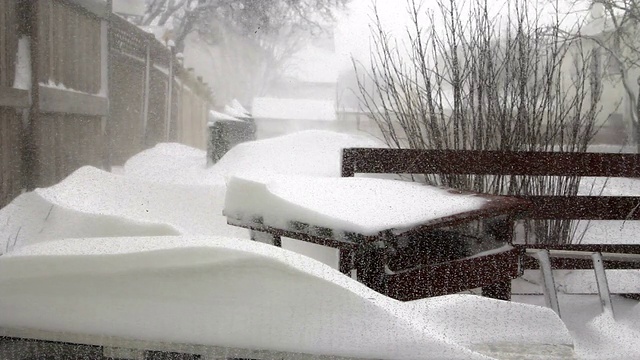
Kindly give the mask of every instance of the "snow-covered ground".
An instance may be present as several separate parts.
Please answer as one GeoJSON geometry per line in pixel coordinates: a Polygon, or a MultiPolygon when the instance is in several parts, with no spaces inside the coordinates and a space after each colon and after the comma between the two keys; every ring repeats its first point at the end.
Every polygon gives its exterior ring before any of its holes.
{"type": "MultiPolygon", "coordinates": [[[[525,358],[547,359],[569,351],[565,345],[573,342],[578,358],[637,358],[640,353],[640,308],[636,301],[615,297],[616,321],[599,315],[598,296],[561,295],[563,322],[548,308],[540,295],[516,295],[513,302],[503,302],[471,295],[455,295],[403,303],[381,296],[323,263],[287,250],[249,241],[247,231],[227,225],[222,212],[228,179],[250,176],[266,181],[285,175],[328,178],[340,176],[340,149],[346,147],[383,146],[372,139],[319,131],[313,131],[238,145],[214,166],[206,168],[205,152],[177,144],[162,144],[132,157],[118,175],[86,166],[55,186],[23,194],[0,212],[0,328],[29,328],[50,331],[124,337],[142,340],[212,345],[378,359],[469,358],[521,358],[523,350],[533,355],[525,358]]],[[[633,191],[633,185],[625,180],[607,183],[607,191],[633,191]]],[[[301,250],[320,258],[327,257],[316,246],[301,250]]]]}

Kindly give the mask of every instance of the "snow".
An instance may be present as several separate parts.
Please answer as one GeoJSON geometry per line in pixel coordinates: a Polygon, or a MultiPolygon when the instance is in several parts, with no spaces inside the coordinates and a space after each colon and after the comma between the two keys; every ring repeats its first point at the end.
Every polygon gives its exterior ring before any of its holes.
{"type": "Polygon", "coordinates": [[[273,98],[265,97],[253,98],[252,112],[254,119],[261,119],[298,120],[307,120],[332,121],[336,120],[336,111],[334,102],[326,100],[294,99],[273,98]]]}
{"type": "MultiPolygon", "coordinates": [[[[640,344],[637,340],[640,336],[640,308],[637,301],[615,296],[611,297],[617,321],[600,312],[601,305],[597,295],[570,295],[559,292],[558,296],[563,319],[574,341],[575,352],[578,359],[636,359],[640,353],[640,344]]],[[[528,304],[544,306],[544,296],[530,296],[514,295],[512,299],[518,302],[523,302],[528,304]]]]}
{"type": "MultiPolygon", "coordinates": [[[[327,203],[313,202],[312,195],[327,199],[341,195],[322,192],[320,187],[301,188],[306,184],[334,186],[340,175],[341,148],[385,146],[370,138],[321,131],[311,131],[237,145],[218,164],[206,168],[206,152],[176,143],[160,144],[131,158],[117,175],[89,167],[82,168],[55,186],[24,193],[0,211],[0,281],[0,326],[103,335],[114,335],[146,340],[181,342],[388,359],[447,358],[479,358],[478,352],[500,358],[546,359],[567,350],[573,340],[578,359],[639,358],[640,352],[639,302],[613,296],[616,320],[601,315],[598,296],[565,294],[561,291],[593,291],[595,283],[572,272],[555,274],[564,322],[544,306],[543,296],[515,295],[510,303],[468,295],[454,295],[401,303],[374,292],[325,265],[300,254],[247,240],[246,230],[228,226],[222,212],[227,188],[238,181],[290,210],[302,205],[302,210],[293,214],[309,216],[319,210],[330,226],[344,208],[327,209],[327,203]]],[[[623,234],[618,223],[595,222],[585,241],[637,243],[636,222],[625,222],[623,234]]],[[[613,291],[638,287],[636,272],[607,271],[613,291]]],[[[638,179],[609,180],[603,193],[636,195],[638,179]]],[[[351,178],[345,182],[370,186],[372,179],[351,178]]],[[[354,190],[363,195],[374,187],[354,190]]],[[[338,221],[354,220],[349,214],[338,221]]],[[[337,187],[346,192],[351,184],[337,187]]],[[[586,184],[580,192],[589,192],[586,184]]]]}
{"type": "Polygon", "coordinates": [[[249,116],[251,115],[242,105],[237,99],[233,99],[231,103],[231,107],[237,111],[246,115],[249,116]]]}
{"type": "Polygon", "coordinates": [[[126,176],[149,182],[192,185],[215,185],[224,186],[225,180],[237,174],[284,174],[332,177],[340,177],[342,149],[350,147],[387,147],[383,143],[369,136],[343,134],[335,132],[316,130],[311,130],[273,138],[242,143],[235,146],[230,150],[212,167],[206,167],[206,151],[175,143],[160,143],[131,157],[123,166],[126,176]]]}
{"type": "Polygon", "coordinates": [[[526,338],[529,344],[563,344],[571,341],[566,329],[553,313],[541,307],[506,303],[469,295],[462,295],[425,300],[418,303],[400,303],[376,293],[363,285],[314,260],[270,245],[213,236],[67,239],[24,247],[0,258],[0,324],[4,327],[122,337],[151,341],[174,342],[381,359],[422,359],[426,358],[481,359],[485,357],[468,349],[470,337],[457,321],[468,321],[469,331],[483,330],[477,339],[484,343],[521,341],[526,338]],[[542,327],[532,330],[523,325],[523,321],[531,321],[542,327]]]}
{"type": "Polygon", "coordinates": [[[440,218],[478,209],[487,203],[486,199],[477,196],[456,194],[443,189],[411,182],[370,178],[326,178],[295,176],[275,176],[267,180],[244,177],[232,177],[228,183],[225,201],[224,212],[227,217],[250,220],[258,216],[262,217],[265,225],[285,229],[294,221],[321,227],[367,235],[374,235],[384,230],[410,228],[440,218]]]}
{"type": "Polygon", "coordinates": [[[91,95],[98,95],[96,94],[92,94],[66,87],[63,83],[57,83],[50,79],[49,79],[47,83],[39,83],[40,86],[56,89],[72,92],[77,93],[91,95]]]}
{"type": "Polygon", "coordinates": [[[190,147],[182,144],[174,143],[161,143],[151,148],[143,151],[135,155],[125,162],[124,169],[124,174],[129,178],[133,178],[148,182],[170,184],[195,185],[213,185],[224,186],[225,182],[224,178],[216,173],[207,168],[207,156],[206,151],[190,147]]]}
{"type": "Polygon", "coordinates": [[[0,211],[0,223],[4,224],[0,229],[0,253],[30,244],[59,239],[78,237],[87,237],[150,236],[188,234],[223,235],[241,238],[249,238],[246,230],[227,225],[222,213],[224,186],[203,186],[151,183],[107,172],[88,166],[78,170],[58,184],[48,188],[43,188],[21,195],[0,211]]]}
{"type": "Polygon", "coordinates": [[[18,48],[16,57],[15,74],[14,82],[13,87],[17,89],[27,90],[31,89],[31,76],[32,78],[31,69],[30,46],[29,38],[26,36],[21,36],[18,41],[18,48]]]}
{"type": "MultiPolygon", "coordinates": [[[[228,152],[212,167],[206,168],[206,152],[183,145],[173,143],[159,144],[134,156],[127,161],[124,167],[126,177],[153,183],[206,186],[214,186],[223,200],[226,188],[225,180],[237,174],[261,174],[266,177],[276,174],[306,175],[328,177],[339,177],[342,149],[349,147],[384,147],[384,144],[368,136],[347,135],[334,132],[316,130],[296,133],[276,138],[243,143],[235,146],[228,152]]],[[[293,239],[282,238],[283,247],[311,257],[337,268],[338,255],[336,249],[319,246],[293,239]]],[[[219,213],[221,216],[223,202],[219,202],[219,213]]]]}
{"type": "Polygon", "coordinates": [[[387,147],[383,143],[371,137],[362,135],[351,135],[328,131],[310,130],[277,137],[238,144],[228,152],[214,165],[213,170],[229,179],[232,175],[248,174],[280,174],[303,175],[327,177],[341,177],[341,165],[342,149],[350,147],[387,147]]]}
{"type": "Polygon", "coordinates": [[[208,121],[209,126],[211,126],[217,121],[229,121],[244,122],[244,121],[237,118],[231,115],[230,115],[212,110],[210,110],[209,115],[209,123],[208,121]]]}
{"type": "Polygon", "coordinates": [[[238,118],[245,118],[250,116],[245,112],[243,112],[235,108],[228,105],[226,105],[224,109],[224,112],[228,115],[238,118]]]}

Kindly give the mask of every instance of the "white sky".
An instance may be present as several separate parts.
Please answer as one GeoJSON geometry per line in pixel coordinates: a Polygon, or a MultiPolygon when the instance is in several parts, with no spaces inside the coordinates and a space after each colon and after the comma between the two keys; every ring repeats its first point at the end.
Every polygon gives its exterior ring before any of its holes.
{"type": "MultiPolygon", "coordinates": [[[[348,13],[340,19],[335,29],[336,39],[336,50],[341,68],[348,68],[351,64],[351,55],[362,61],[368,59],[369,55],[370,32],[369,27],[372,23],[372,5],[374,0],[352,0],[348,13]]],[[[407,0],[376,0],[382,23],[388,31],[396,35],[402,33],[409,21],[409,16],[407,12],[407,0]]],[[[574,24],[587,15],[585,11],[590,6],[590,0],[583,0],[574,5],[572,0],[558,0],[561,15],[566,17],[563,23],[568,24],[574,24]]],[[[554,0],[530,0],[531,11],[536,11],[536,6],[542,4],[542,14],[541,19],[548,19],[552,21],[552,16],[555,12],[554,0]]],[[[507,12],[506,7],[507,0],[489,1],[491,13],[503,15],[507,12]]],[[[436,10],[436,14],[439,13],[436,0],[426,0],[422,2],[424,9],[436,10]]],[[[456,0],[460,8],[468,8],[468,4],[476,0],[456,0]]],[[[450,0],[442,0],[445,4],[450,0]]],[[[460,11],[464,14],[465,10],[460,11]]]]}

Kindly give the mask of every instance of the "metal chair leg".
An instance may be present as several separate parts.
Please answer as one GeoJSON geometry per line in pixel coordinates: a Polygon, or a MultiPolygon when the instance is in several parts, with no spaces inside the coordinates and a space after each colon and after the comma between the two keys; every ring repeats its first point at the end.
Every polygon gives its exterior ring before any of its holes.
{"type": "Polygon", "coordinates": [[[598,252],[592,254],[593,263],[598,291],[600,299],[602,310],[605,314],[609,313],[611,317],[614,318],[614,312],[611,300],[611,296],[605,269],[602,256],[602,254],[598,252]]]}
{"type": "Polygon", "coordinates": [[[539,262],[542,275],[544,292],[545,300],[546,305],[558,314],[559,318],[561,316],[557,293],[556,289],[548,250],[541,250],[536,253],[539,262]]]}

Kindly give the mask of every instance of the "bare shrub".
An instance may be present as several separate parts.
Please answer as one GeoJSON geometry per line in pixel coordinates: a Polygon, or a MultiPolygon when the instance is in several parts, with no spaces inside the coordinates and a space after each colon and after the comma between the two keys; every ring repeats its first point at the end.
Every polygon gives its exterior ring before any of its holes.
{"type": "MultiPolygon", "coordinates": [[[[579,38],[570,41],[560,36],[559,19],[542,22],[540,13],[532,14],[526,0],[510,1],[502,16],[491,16],[486,0],[475,0],[463,14],[455,0],[440,1],[435,12],[423,10],[417,0],[410,0],[408,6],[411,22],[402,41],[385,30],[376,10],[376,25],[372,27],[371,66],[366,66],[354,60],[363,110],[371,114],[387,144],[399,148],[433,149],[585,152],[596,131],[596,117],[600,111],[601,80],[600,55],[596,48],[579,38]],[[436,17],[443,19],[444,26],[434,26],[436,17]]],[[[420,178],[432,184],[492,194],[576,195],[580,179],[576,177],[530,177],[516,176],[426,175],[420,178]]],[[[527,242],[545,242],[562,243],[570,241],[572,225],[570,221],[533,221],[524,225],[527,242]]]]}

